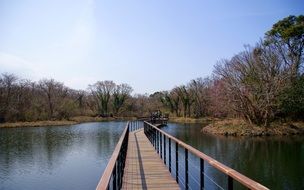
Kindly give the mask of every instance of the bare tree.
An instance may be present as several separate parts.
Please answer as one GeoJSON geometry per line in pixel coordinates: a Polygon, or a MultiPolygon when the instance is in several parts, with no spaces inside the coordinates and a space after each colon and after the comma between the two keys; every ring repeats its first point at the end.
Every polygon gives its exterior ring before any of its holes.
{"type": "Polygon", "coordinates": [[[62,101],[68,94],[67,95],[68,89],[62,84],[64,83],[57,82],[53,79],[43,79],[38,82],[38,87],[41,91],[44,98],[48,106],[49,119],[53,118],[55,116],[54,113],[55,111],[62,102],[62,101]]]}
{"type": "Polygon", "coordinates": [[[113,109],[115,114],[117,114],[118,113],[120,109],[123,105],[128,97],[129,97],[131,92],[133,91],[132,87],[127,84],[119,84],[121,85],[116,85],[113,91],[113,109]]]}
{"type": "Polygon", "coordinates": [[[194,101],[194,98],[189,89],[184,85],[183,85],[179,87],[177,87],[177,93],[179,96],[181,100],[183,107],[183,116],[186,117],[191,117],[191,107],[194,101]]]}
{"type": "Polygon", "coordinates": [[[211,81],[209,78],[201,79],[203,78],[198,78],[190,81],[190,82],[188,85],[189,91],[192,95],[194,103],[193,108],[193,110],[195,117],[200,117],[205,116],[208,114],[208,110],[210,101],[210,91],[211,81]]]}
{"type": "Polygon", "coordinates": [[[94,96],[98,106],[98,111],[100,115],[104,116],[108,116],[109,112],[109,110],[108,108],[110,99],[116,85],[113,81],[99,81],[94,84],[95,85],[90,85],[89,87],[93,95],[94,96]]]}
{"type": "Polygon", "coordinates": [[[7,116],[7,115],[10,111],[11,107],[13,92],[13,91],[16,85],[18,79],[15,75],[6,73],[4,73],[0,79],[0,121],[4,121],[8,119],[7,116]]]}
{"type": "Polygon", "coordinates": [[[225,60],[223,61],[215,67],[215,73],[221,77],[225,85],[224,86],[228,93],[229,97],[233,103],[235,111],[241,114],[250,122],[260,125],[268,126],[272,119],[274,119],[278,106],[278,97],[281,92],[285,88],[288,75],[286,67],[278,55],[279,54],[270,47],[260,44],[253,48],[248,48],[243,52],[235,56],[230,60],[225,60]]]}

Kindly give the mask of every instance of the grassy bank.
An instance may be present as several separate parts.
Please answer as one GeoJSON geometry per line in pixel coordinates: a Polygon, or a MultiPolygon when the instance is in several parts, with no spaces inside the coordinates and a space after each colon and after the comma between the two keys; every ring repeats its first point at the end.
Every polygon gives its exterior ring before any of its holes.
{"type": "Polygon", "coordinates": [[[34,127],[51,126],[55,126],[70,125],[77,124],[77,122],[75,121],[62,120],[58,121],[47,120],[45,121],[41,121],[23,122],[14,122],[2,123],[0,124],[0,128],[6,128],[23,127],[34,127]]]}
{"type": "Polygon", "coordinates": [[[220,135],[231,136],[274,136],[274,135],[278,136],[282,135],[297,135],[304,134],[304,122],[288,122],[284,123],[280,122],[275,122],[271,124],[268,128],[262,127],[257,126],[252,124],[249,124],[243,120],[239,119],[223,119],[225,120],[221,120],[213,121],[208,125],[201,130],[202,132],[220,135]]]}
{"type": "Polygon", "coordinates": [[[2,123],[0,124],[0,128],[4,128],[21,127],[34,127],[53,126],[59,126],[72,125],[87,122],[97,122],[112,121],[127,120],[131,120],[135,118],[129,117],[114,117],[104,118],[100,117],[80,116],[76,116],[78,117],[73,117],[68,120],[51,120],[41,121],[21,122],[12,122],[2,123]]]}
{"type": "Polygon", "coordinates": [[[170,117],[169,120],[170,122],[181,123],[209,123],[216,120],[218,119],[206,117],[202,118],[192,118],[176,117],[170,117]]]}
{"type": "Polygon", "coordinates": [[[222,119],[216,118],[207,117],[203,118],[194,118],[174,117],[170,117],[169,121],[177,123],[195,123],[202,124],[202,128],[201,132],[219,135],[232,136],[272,136],[277,135],[275,136],[286,135],[299,135],[304,134],[304,122],[284,122],[286,123],[278,122],[273,122],[270,127],[266,128],[247,123],[247,122],[241,119],[229,118],[222,119]]]}

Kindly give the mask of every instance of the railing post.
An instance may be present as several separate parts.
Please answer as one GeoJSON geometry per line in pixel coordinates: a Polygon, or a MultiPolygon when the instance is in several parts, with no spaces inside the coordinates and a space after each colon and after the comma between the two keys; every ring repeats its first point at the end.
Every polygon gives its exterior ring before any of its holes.
{"type": "MultiPolygon", "coordinates": [[[[117,163],[117,171],[118,179],[117,182],[118,180],[117,184],[118,190],[120,187],[121,173],[121,158],[122,152],[120,152],[118,156],[117,163]]],[[[123,147],[122,148],[123,150],[123,147]]]]}
{"type": "Polygon", "coordinates": [[[171,174],[171,138],[168,139],[169,143],[168,145],[169,147],[169,171],[171,174]]]}
{"type": "Polygon", "coordinates": [[[185,148],[185,189],[188,190],[188,183],[189,179],[188,172],[188,149],[185,148]]]}
{"type": "Polygon", "coordinates": [[[179,185],[179,181],[178,168],[178,144],[179,143],[175,142],[175,153],[176,167],[176,180],[179,185]]]}
{"type": "Polygon", "coordinates": [[[151,144],[154,145],[154,139],[153,128],[151,127],[149,128],[150,138],[151,144]]]}
{"type": "Polygon", "coordinates": [[[230,176],[228,176],[228,190],[233,190],[233,178],[230,176]]]}
{"type": "Polygon", "coordinates": [[[154,143],[154,132],[152,127],[151,132],[151,141],[152,139],[151,143],[153,146],[153,148],[155,148],[154,143]]]}
{"type": "Polygon", "coordinates": [[[117,167],[116,169],[117,164],[114,165],[113,177],[113,181],[112,186],[113,184],[113,190],[116,190],[116,179],[117,171],[117,167]]]}
{"type": "Polygon", "coordinates": [[[151,126],[149,129],[149,134],[151,143],[153,146],[153,132],[151,126]]]}
{"type": "Polygon", "coordinates": [[[163,138],[164,142],[164,163],[166,166],[166,137],[164,134],[163,136],[164,140],[163,138]]]}
{"type": "Polygon", "coordinates": [[[157,143],[156,138],[156,131],[153,127],[152,132],[153,130],[154,142],[154,147],[156,151],[156,141],[157,143]]]}
{"type": "Polygon", "coordinates": [[[162,133],[158,133],[160,134],[160,158],[162,158],[162,133]]]}
{"type": "Polygon", "coordinates": [[[157,150],[158,155],[159,153],[159,131],[156,131],[156,138],[157,144],[156,142],[157,150]]]}
{"type": "Polygon", "coordinates": [[[200,189],[203,190],[204,188],[204,161],[201,157],[200,159],[200,189]]]}

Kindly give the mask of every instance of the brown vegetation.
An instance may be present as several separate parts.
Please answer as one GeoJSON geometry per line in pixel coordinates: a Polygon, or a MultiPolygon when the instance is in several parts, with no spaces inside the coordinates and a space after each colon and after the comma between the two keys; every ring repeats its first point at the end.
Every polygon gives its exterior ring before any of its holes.
{"type": "Polygon", "coordinates": [[[170,92],[163,92],[162,101],[166,109],[177,116],[192,117],[198,118],[204,116],[226,118],[243,118],[247,123],[261,127],[271,127],[273,122],[284,120],[304,120],[304,81],[303,58],[304,38],[304,16],[290,16],[276,23],[271,30],[266,33],[265,39],[254,46],[246,46],[245,50],[234,56],[230,59],[220,61],[215,67],[212,78],[199,78],[191,81],[186,85],[173,88],[170,92]]]}
{"type": "Polygon", "coordinates": [[[193,118],[177,117],[170,117],[169,120],[170,122],[179,123],[195,123],[204,124],[208,124],[213,121],[219,120],[219,119],[207,117],[199,118],[193,118]]]}
{"type": "Polygon", "coordinates": [[[291,122],[285,123],[277,122],[273,122],[269,128],[261,127],[258,126],[253,124],[250,124],[241,119],[227,119],[223,120],[219,120],[211,122],[210,124],[205,127],[203,127],[201,131],[207,133],[229,136],[262,136],[285,135],[295,135],[304,134],[304,122],[291,122]]]}
{"type": "MultiPolygon", "coordinates": [[[[260,127],[261,129],[274,130],[273,123],[304,120],[304,80],[303,59],[304,37],[304,15],[287,17],[273,25],[272,29],[267,32],[264,39],[254,46],[246,46],[245,50],[228,59],[218,62],[211,77],[195,79],[184,85],[177,86],[168,91],[156,92],[150,95],[131,94],[133,88],[127,84],[116,84],[112,81],[99,81],[89,86],[88,91],[74,90],[67,87],[63,84],[52,79],[44,79],[37,82],[19,79],[14,75],[4,73],[0,78],[0,122],[32,121],[49,120],[70,120],[74,116],[105,117],[137,117],[148,116],[155,110],[160,110],[164,113],[170,113],[170,117],[198,118],[234,118],[246,120],[246,125],[260,127]]],[[[239,127],[242,128],[243,124],[238,122],[239,127]]],[[[172,119],[177,121],[182,119],[172,119]]]]}
{"type": "Polygon", "coordinates": [[[49,120],[41,121],[21,122],[12,122],[0,123],[0,128],[22,127],[34,127],[53,126],[61,126],[72,125],[87,122],[98,122],[113,121],[132,120],[136,118],[128,117],[107,117],[105,118],[101,117],[81,116],[75,116],[77,117],[72,117],[68,120],[49,120]]]}

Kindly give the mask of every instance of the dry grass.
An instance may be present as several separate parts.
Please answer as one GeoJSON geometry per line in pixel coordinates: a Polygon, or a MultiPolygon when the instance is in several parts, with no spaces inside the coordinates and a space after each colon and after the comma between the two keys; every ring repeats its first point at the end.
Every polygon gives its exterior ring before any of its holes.
{"type": "Polygon", "coordinates": [[[170,122],[181,123],[211,123],[209,122],[214,121],[218,119],[208,117],[200,118],[193,118],[177,117],[170,117],[169,120],[170,122]]]}
{"type": "Polygon", "coordinates": [[[76,116],[78,117],[73,117],[69,119],[71,120],[51,120],[43,121],[23,122],[0,123],[0,128],[4,128],[21,127],[34,127],[53,126],[59,126],[72,125],[80,123],[89,122],[103,122],[108,121],[127,120],[131,120],[136,118],[126,117],[122,117],[116,118],[112,117],[108,118],[97,117],[85,116],[76,116]]]}
{"type": "Polygon", "coordinates": [[[229,136],[258,136],[289,135],[304,134],[304,122],[290,122],[286,123],[276,122],[272,123],[270,127],[267,128],[249,124],[245,121],[241,119],[223,119],[225,120],[220,120],[214,121],[212,122],[201,130],[202,132],[229,136]]]}
{"type": "Polygon", "coordinates": [[[21,127],[33,127],[50,126],[55,126],[70,125],[77,124],[77,122],[75,121],[69,121],[65,120],[57,121],[51,121],[47,120],[49,121],[43,121],[25,122],[20,122],[6,123],[2,123],[0,124],[0,128],[4,128],[21,127]]]}

